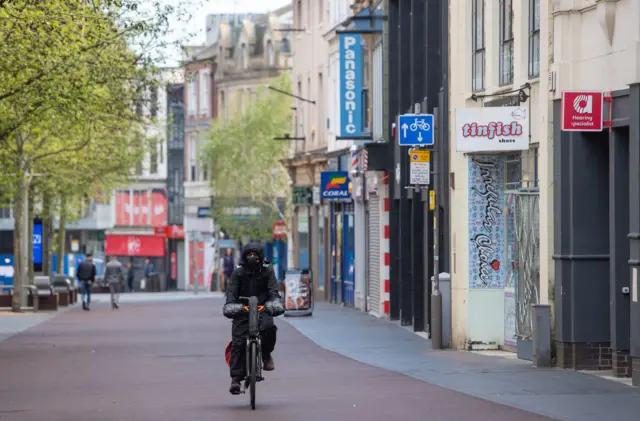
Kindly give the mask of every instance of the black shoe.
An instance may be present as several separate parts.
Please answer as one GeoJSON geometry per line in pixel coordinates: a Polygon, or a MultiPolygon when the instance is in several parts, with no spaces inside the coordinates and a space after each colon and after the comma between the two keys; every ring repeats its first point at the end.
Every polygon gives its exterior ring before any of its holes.
{"type": "Polygon", "coordinates": [[[89,309],[85,301],[83,301],[82,304],[82,308],[83,310],[87,310],[89,309]]]}
{"type": "Polygon", "coordinates": [[[273,358],[270,356],[263,359],[263,369],[266,371],[273,371],[275,368],[273,358]]]}
{"type": "Polygon", "coordinates": [[[241,393],[241,379],[239,378],[233,378],[230,385],[229,392],[234,395],[237,395],[241,393]]]}
{"type": "Polygon", "coordinates": [[[119,309],[119,307],[117,303],[113,302],[112,303],[112,309],[119,309]]]}

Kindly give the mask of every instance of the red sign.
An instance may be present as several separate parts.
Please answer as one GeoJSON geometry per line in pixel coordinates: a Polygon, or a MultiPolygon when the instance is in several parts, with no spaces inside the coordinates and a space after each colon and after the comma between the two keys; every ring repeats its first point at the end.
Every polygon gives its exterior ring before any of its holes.
{"type": "Polygon", "coordinates": [[[171,279],[173,280],[177,280],[177,256],[176,252],[171,252],[170,255],[171,275],[171,279]]]}
{"type": "Polygon", "coordinates": [[[129,235],[105,235],[105,255],[144,257],[163,257],[165,254],[165,239],[153,236],[129,235]]]}
{"type": "Polygon", "coordinates": [[[131,210],[130,195],[129,191],[116,191],[115,205],[116,207],[116,225],[120,226],[127,225],[131,225],[131,210]]]}
{"type": "Polygon", "coordinates": [[[572,131],[595,132],[603,130],[603,93],[594,91],[564,91],[562,94],[562,102],[561,131],[572,131]]]}
{"type": "Polygon", "coordinates": [[[199,288],[205,285],[205,279],[204,242],[191,242],[189,245],[189,284],[195,286],[197,282],[199,288]]]}
{"type": "Polygon", "coordinates": [[[287,226],[285,221],[283,220],[275,220],[273,224],[273,238],[282,238],[286,237],[286,232],[287,226]]]}
{"type": "Polygon", "coordinates": [[[167,210],[167,197],[165,189],[153,189],[151,195],[151,225],[155,227],[159,226],[163,226],[167,224],[168,215],[167,210]]]}
{"type": "Polygon", "coordinates": [[[156,237],[174,239],[184,239],[184,231],[183,226],[179,225],[172,225],[168,226],[162,226],[154,227],[154,234],[156,237]]]}
{"type": "Polygon", "coordinates": [[[183,226],[179,225],[171,225],[166,227],[165,228],[165,234],[167,238],[174,239],[184,239],[184,230],[183,226]]]}
{"type": "Polygon", "coordinates": [[[134,191],[133,202],[133,226],[140,226],[149,225],[149,203],[147,191],[134,191]]]}

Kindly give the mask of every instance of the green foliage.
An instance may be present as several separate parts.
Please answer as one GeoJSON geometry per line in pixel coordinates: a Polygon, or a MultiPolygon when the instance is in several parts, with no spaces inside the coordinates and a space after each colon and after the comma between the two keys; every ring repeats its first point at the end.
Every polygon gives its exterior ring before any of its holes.
{"type": "MultiPolygon", "coordinates": [[[[214,195],[212,213],[213,220],[233,237],[239,239],[250,238],[257,241],[265,241],[271,238],[272,222],[279,217],[287,220],[288,208],[282,204],[288,204],[290,192],[288,172],[281,163],[287,156],[290,145],[285,141],[273,139],[290,132],[292,119],[291,98],[262,86],[252,100],[248,95],[244,98],[235,98],[236,103],[232,103],[230,109],[239,110],[243,103],[247,106],[245,113],[238,111],[230,114],[226,120],[221,118],[215,121],[206,136],[201,160],[210,170],[210,182],[214,195]],[[234,218],[225,209],[245,206],[261,208],[261,215],[259,219],[250,221],[234,218]]],[[[268,82],[274,87],[289,92],[291,91],[290,75],[284,72],[279,78],[268,82]]]]}
{"type": "Polygon", "coordinates": [[[27,208],[27,191],[34,194],[40,199],[28,198],[32,205],[42,202],[47,206],[63,214],[72,213],[88,198],[95,198],[98,192],[105,192],[128,180],[132,166],[139,162],[149,145],[144,129],[149,121],[136,113],[135,104],[145,98],[145,93],[159,86],[158,70],[153,64],[163,58],[157,54],[168,46],[162,41],[169,29],[169,22],[179,19],[189,1],[161,2],[153,0],[17,0],[0,2],[0,138],[0,191],[5,202],[9,199],[14,203],[15,228],[16,280],[21,281],[29,262],[20,252],[25,229],[19,221],[27,208]]]}

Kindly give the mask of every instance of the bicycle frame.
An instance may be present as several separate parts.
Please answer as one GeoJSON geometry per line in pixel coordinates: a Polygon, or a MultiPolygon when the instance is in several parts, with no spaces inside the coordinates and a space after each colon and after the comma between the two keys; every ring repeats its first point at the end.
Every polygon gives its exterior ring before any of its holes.
{"type": "MultiPolygon", "coordinates": [[[[245,306],[245,309],[249,311],[249,334],[246,343],[246,371],[249,373],[252,358],[256,359],[261,358],[261,340],[259,328],[259,313],[263,310],[263,306],[258,306],[257,301],[257,297],[249,297],[249,306],[245,306]],[[251,346],[254,342],[256,346],[257,355],[253,356],[251,352],[251,346]]],[[[262,365],[259,359],[256,367],[257,371],[256,373],[257,381],[263,380],[262,375],[262,365]]],[[[249,374],[245,382],[249,383],[249,374]]]]}

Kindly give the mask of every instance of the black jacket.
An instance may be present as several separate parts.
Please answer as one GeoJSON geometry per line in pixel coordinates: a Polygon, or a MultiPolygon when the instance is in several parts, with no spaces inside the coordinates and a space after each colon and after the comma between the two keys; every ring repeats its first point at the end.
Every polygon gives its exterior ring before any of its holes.
{"type": "Polygon", "coordinates": [[[226,288],[226,304],[243,302],[239,297],[249,297],[255,294],[258,298],[259,305],[264,305],[267,301],[280,300],[281,298],[278,290],[278,286],[274,271],[265,260],[263,251],[261,246],[254,244],[249,244],[243,251],[239,266],[232,274],[226,288]],[[246,256],[251,250],[258,253],[262,263],[256,271],[252,271],[244,266],[244,260],[246,256]]]}
{"type": "Polygon", "coordinates": [[[91,262],[84,260],[78,267],[77,274],[77,278],[81,281],[95,281],[96,269],[95,265],[91,262]]]}

